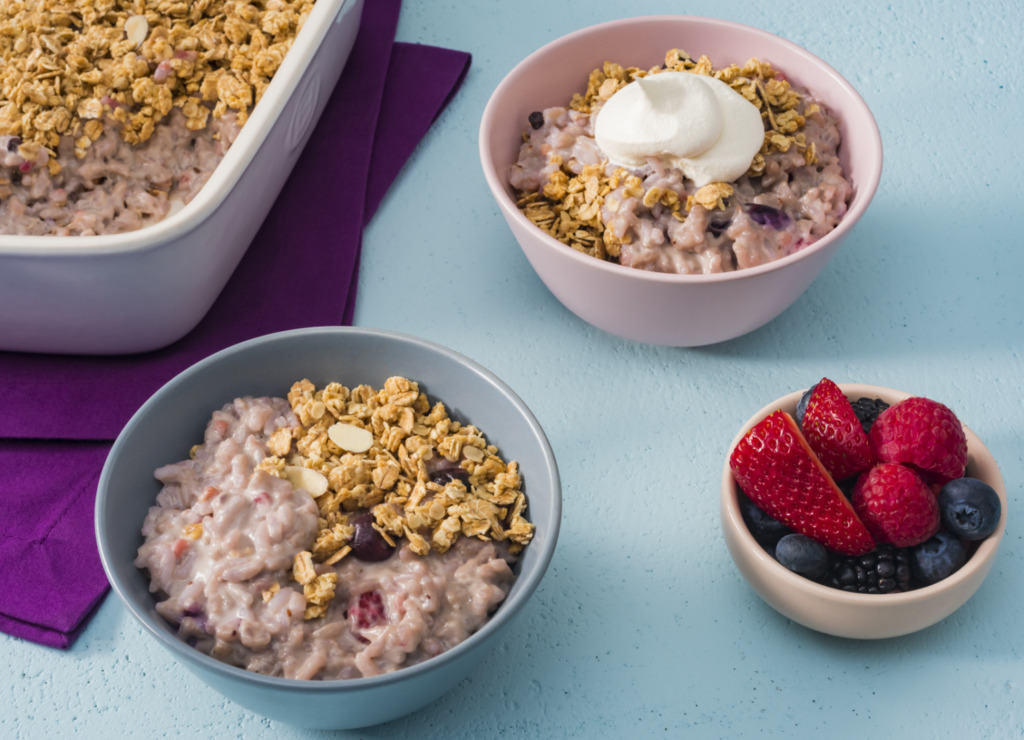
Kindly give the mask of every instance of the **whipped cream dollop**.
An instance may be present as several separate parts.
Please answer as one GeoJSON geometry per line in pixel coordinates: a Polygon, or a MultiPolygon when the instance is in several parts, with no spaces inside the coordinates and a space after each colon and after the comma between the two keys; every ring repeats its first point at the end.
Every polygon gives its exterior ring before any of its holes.
{"type": "Polygon", "coordinates": [[[669,167],[680,169],[698,188],[715,181],[731,182],[746,172],[764,140],[764,129],[759,109],[725,83],[710,76],[687,72],[665,71],[639,78],[617,91],[598,112],[594,127],[595,139],[612,164],[632,168],[644,165],[649,157],[656,157],[669,167]]]}

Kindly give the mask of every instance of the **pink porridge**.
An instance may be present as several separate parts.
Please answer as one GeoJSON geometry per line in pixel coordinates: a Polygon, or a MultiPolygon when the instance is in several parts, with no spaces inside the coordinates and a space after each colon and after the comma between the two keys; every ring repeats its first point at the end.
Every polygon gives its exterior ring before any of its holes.
{"type": "Polygon", "coordinates": [[[532,538],[516,464],[502,461],[476,428],[450,419],[441,404],[430,406],[414,382],[394,377],[379,392],[362,385],[350,390],[333,382],[319,391],[306,381],[295,385],[287,398],[239,398],[213,414],[202,441],[188,459],[159,468],[154,474],[163,486],[144,523],[136,567],[147,569],[159,612],[195,648],[227,663],[264,674],[299,679],[343,679],[382,674],[426,660],[457,645],[481,627],[504,600],[515,578],[512,568],[521,549],[532,538]]]}
{"type": "Polygon", "coordinates": [[[517,162],[512,168],[508,179],[517,192],[519,206],[534,223],[564,243],[587,254],[635,268],[668,273],[703,274],[735,270],[760,265],[794,253],[832,231],[844,215],[853,191],[839,160],[840,135],[838,121],[809,91],[793,86],[772,66],[756,60],[716,70],[705,56],[696,61],[678,49],[668,52],[665,65],[648,71],[609,63],[591,73],[587,90],[565,105],[531,113],[517,162]],[[632,81],[664,72],[699,74],[722,81],[760,111],[764,130],[762,145],[733,179],[697,183],[663,157],[651,156],[637,165],[614,164],[595,138],[595,126],[602,109],[632,81]]]}
{"type": "Polygon", "coordinates": [[[0,185],[0,234],[79,236],[133,231],[161,220],[193,199],[212,173],[241,129],[237,117],[230,113],[214,120],[202,130],[188,130],[184,116],[176,111],[155,129],[151,137],[141,144],[129,145],[114,127],[107,128],[80,158],[74,154],[72,139],[64,138],[58,146],[56,154],[63,167],[53,174],[46,166],[36,166],[18,154],[20,137],[0,137],[0,172],[4,172],[8,185],[0,185]]]}
{"type": "Polygon", "coordinates": [[[76,236],[128,232],[159,221],[192,199],[209,177],[271,81],[313,7],[315,0],[204,0],[200,2],[139,2],[135,0],[37,0],[0,3],[0,234],[76,236]]]}

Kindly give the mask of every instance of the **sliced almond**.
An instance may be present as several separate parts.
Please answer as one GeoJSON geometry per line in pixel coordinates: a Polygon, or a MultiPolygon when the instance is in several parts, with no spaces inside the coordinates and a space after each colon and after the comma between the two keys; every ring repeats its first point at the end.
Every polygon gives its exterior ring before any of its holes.
{"type": "Polygon", "coordinates": [[[315,498],[321,496],[327,491],[328,485],[328,481],[326,477],[317,471],[301,466],[288,465],[284,467],[284,472],[286,479],[290,482],[294,489],[302,488],[306,490],[315,498]]]}
{"type": "Polygon", "coordinates": [[[354,425],[338,422],[328,428],[327,432],[329,439],[345,451],[356,453],[361,453],[369,450],[373,443],[373,436],[370,431],[354,425]]]}
{"type": "Polygon", "coordinates": [[[146,19],[144,15],[134,15],[125,20],[124,30],[127,38],[137,49],[145,40],[148,34],[149,27],[146,19]]]}

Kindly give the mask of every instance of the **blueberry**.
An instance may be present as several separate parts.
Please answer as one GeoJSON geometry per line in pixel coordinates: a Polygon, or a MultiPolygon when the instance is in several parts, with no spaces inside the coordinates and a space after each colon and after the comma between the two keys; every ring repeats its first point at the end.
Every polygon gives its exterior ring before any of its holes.
{"type": "Polygon", "coordinates": [[[776,545],[775,556],[780,563],[792,571],[812,580],[817,580],[825,575],[829,570],[831,563],[829,552],[825,547],[813,539],[797,532],[783,536],[776,545]]]}
{"type": "Polygon", "coordinates": [[[544,114],[540,111],[534,111],[529,114],[528,119],[530,126],[535,130],[540,129],[544,122],[544,114]]]}
{"type": "Polygon", "coordinates": [[[955,536],[946,532],[940,532],[925,542],[912,548],[911,553],[912,569],[915,577],[925,585],[930,585],[938,582],[948,577],[958,570],[966,561],[966,552],[962,542],[955,536]]]}
{"type": "Polygon", "coordinates": [[[713,236],[719,236],[727,229],[731,222],[727,220],[712,220],[708,225],[708,229],[713,236]]]}
{"type": "Polygon", "coordinates": [[[966,477],[948,481],[941,489],[938,495],[938,502],[942,521],[947,530],[960,538],[972,541],[984,539],[993,532],[999,521],[1001,513],[1001,503],[997,493],[991,486],[975,478],[966,477]]]}
{"type": "Polygon", "coordinates": [[[795,413],[795,419],[798,424],[802,426],[803,420],[810,397],[817,385],[817,383],[806,390],[801,397],[797,405],[795,413]]]}
{"type": "Polygon", "coordinates": [[[357,517],[352,521],[354,532],[351,541],[352,552],[358,560],[370,562],[378,562],[388,559],[393,553],[395,548],[387,542],[379,532],[373,528],[374,518],[372,514],[366,513],[357,517]]]}
{"type": "Polygon", "coordinates": [[[443,458],[439,462],[435,463],[428,468],[431,481],[443,485],[455,480],[460,480],[468,488],[470,484],[468,471],[457,462],[451,462],[443,458]]]}
{"type": "Polygon", "coordinates": [[[744,494],[740,492],[738,499],[742,516],[749,530],[756,540],[769,552],[774,552],[779,539],[793,531],[785,525],[766,513],[744,494]]]}
{"type": "Polygon", "coordinates": [[[763,226],[767,226],[774,229],[779,230],[783,229],[790,225],[791,221],[790,217],[785,212],[770,206],[755,203],[747,205],[747,211],[753,221],[763,226]]]}

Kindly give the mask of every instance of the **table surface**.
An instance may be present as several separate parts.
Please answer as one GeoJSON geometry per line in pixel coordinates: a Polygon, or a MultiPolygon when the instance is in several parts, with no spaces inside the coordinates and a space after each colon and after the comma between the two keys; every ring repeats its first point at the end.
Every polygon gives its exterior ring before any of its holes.
{"type": "MultiPolygon", "coordinates": [[[[1024,348],[1024,254],[1013,214],[1019,211],[1023,66],[1019,50],[1024,21],[1016,3],[892,3],[876,0],[830,5],[801,0],[782,5],[735,0],[688,3],[677,11],[744,22],[784,36],[830,62],[857,88],[876,114],[886,154],[881,187],[867,214],[815,284],[781,317],[748,336],[699,350],[647,346],[612,337],[584,323],[561,306],[533,273],[486,190],[477,155],[477,129],[485,102],[503,75],[530,51],[571,30],[618,17],[673,12],[673,4],[651,0],[576,3],[434,0],[404,4],[397,39],[465,50],[474,56],[465,84],[402,172],[365,235],[356,324],[409,332],[451,347],[487,366],[517,391],[544,425],[559,462],[564,488],[564,517],[559,544],[547,577],[498,650],[469,678],[435,704],[405,719],[338,737],[739,737],[784,734],[801,737],[929,736],[1008,737],[1023,733],[1024,572],[1016,506],[1024,471],[1021,353],[1024,348]],[[728,445],[741,423],[765,402],[824,377],[895,387],[944,401],[988,444],[1000,464],[1010,495],[1010,524],[996,565],[975,598],[944,622],[908,637],[872,642],[841,640],[807,630],[768,608],[744,582],[730,560],[718,523],[719,477],[728,445]],[[442,295],[436,309],[415,308],[395,296],[419,296],[428,305],[442,295]]],[[[299,738],[327,736],[262,719],[209,691],[145,636],[115,598],[109,597],[73,648],[64,653],[0,635],[8,679],[0,736],[299,738]]]]}

